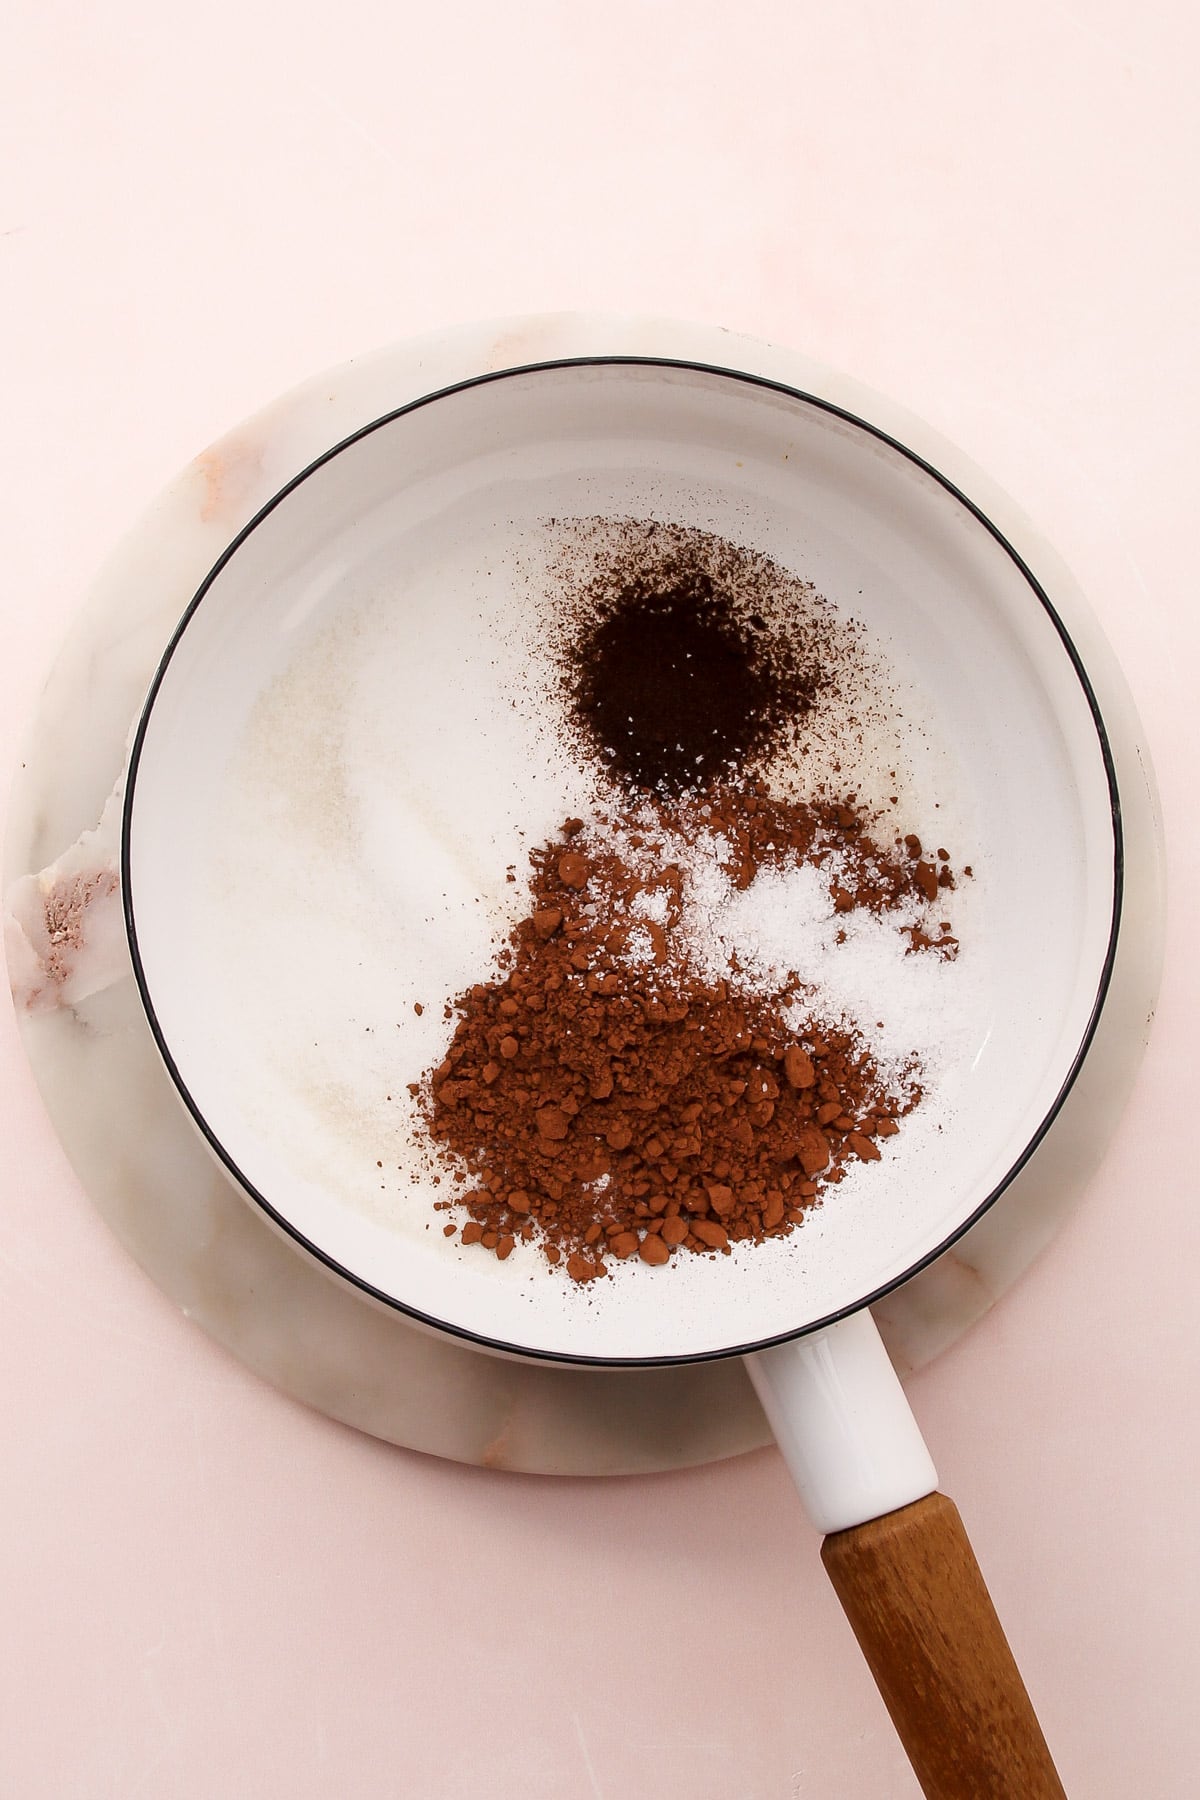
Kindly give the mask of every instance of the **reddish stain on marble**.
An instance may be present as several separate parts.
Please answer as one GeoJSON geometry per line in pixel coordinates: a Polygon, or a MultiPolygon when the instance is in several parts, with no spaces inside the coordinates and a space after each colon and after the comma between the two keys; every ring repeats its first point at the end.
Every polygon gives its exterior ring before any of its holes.
{"type": "Polygon", "coordinates": [[[205,486],[199,515],[204,523],[219,521],[240,525],[250,516],[252,499],[259,485],[263,466],[263,446],[260,438],[233,431],[196,457],[196,465],[203,478],[205,486]]]}
{"type": "Polygon", "coordinates": [[[76,955],[86,943],[86,918],[89,909],[97,899],[111,897],[118,888],[118,876],[114,870],[106,869],[61,880],[47,892],[44,904],[46,946],[41,959],[43,968],[51,982],[61,986],[74,971],[76,955]]]}
{"type": "Polygon", "coordinates": [[[547,354],[543,331],[539,329],[507,332],[496,337],[491,343],[488,353],[488,365],[493,371],[523,366],[546,359],[547,354]]]}
{"type": "Polygon", "coordinates": [[[995,1298],[978,1269],[967,1262],[953,1250],[945,1251],[939,1262],[949,1270],[955,1271],[959,1282],[968,1292],[974,1291],[975,1297],[982,1296],[987,1306],[994,1303],[995,1298]]]}
{"type": "Polygon", "coordinates": [[[503,1470],[511,1466],[511,1451],[509,1439],[514,1422],[515,1403],[510,1403],[500,1427],[484,1448],[480,1456],[480,1465],[486,1468],[503,1470]]]}
{"type": "Polygon", "coordinates": [[[73,1004],[80,998],[108,984],[122,972],[117,946],[123,946],[123,932],[113,906],[120,885],[117,871],[111,866],[92,867],[47,881],[37,877],[26,877],[12,893],[4,921],[6,954],[14,1003],[21,1011],[36,1012],[73,1004]]]}

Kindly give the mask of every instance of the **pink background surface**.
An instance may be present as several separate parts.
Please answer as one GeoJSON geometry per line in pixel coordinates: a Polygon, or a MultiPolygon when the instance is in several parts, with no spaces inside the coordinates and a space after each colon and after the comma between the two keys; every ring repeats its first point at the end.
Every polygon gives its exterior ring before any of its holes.
{"type": "MultiPolygon", "coordinates": [[[[910,1389],[946,1487],[959,1500],[1073,1800],[1176,1800],[1196,1793],[1198,1373],[1194,1103],[1196,804],[1195,418],[1200,403],[1196,28],[1183,4],[844,5],[692,4],[433,6],[427,16],[364,0],[311,12],[218,0],[192,12],[123,0],[94,13],[25,1],[0,70],[4,568],[0,755],[12,767],[40,680],[98,561],[162,483],[209,440],[298,378],[377,343],[471,316],[562,307],[650,310],[728,323],[839,364],[925,415],[991,471],[1052,537],[1092,597],[1149,723],[1167,810],[1173,903],[1164,1003],[1142,1079],[1101,1176],[1052,1249],[993,1315],[910,1389]]],[[[15,1800],[352,1800],[383,1795],[546,1800],[904,1800],[917,1791],[820,1569],[816,1546],[774,1451],[682,1475],[592,1483],[499,1476],[399,1452],[321,1419],[260,1384],[174,1312],[94,1217],[53,1138],[6,1011],[0,1022],[3,1229],[0,1242],[0,1585],[4,1598],[0,1793],[15,1800]]]]}

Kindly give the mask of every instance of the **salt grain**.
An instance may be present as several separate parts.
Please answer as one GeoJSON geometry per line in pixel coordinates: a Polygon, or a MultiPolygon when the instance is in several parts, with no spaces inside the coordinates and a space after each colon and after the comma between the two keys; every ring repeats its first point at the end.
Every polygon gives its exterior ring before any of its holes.
{"type": "Polygon", "coordinates": [[[630,911],[633,917],[654,922],[661,925],[666,923],[668,915],[668,896],[663,889],[651,890],[647,889],[638,893],[631,902],[630,911]]]}

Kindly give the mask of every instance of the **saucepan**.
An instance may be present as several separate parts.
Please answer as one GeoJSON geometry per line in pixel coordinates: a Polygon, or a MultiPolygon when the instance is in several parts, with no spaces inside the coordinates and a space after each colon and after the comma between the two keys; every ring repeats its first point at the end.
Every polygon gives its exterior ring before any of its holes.
{"type": "Polygon", "coordinates": [[[1037,1799],[1063,1790],[953,1504],[945,1498],[869,1308],[944,1252],[995,1203],[1048,1130],[1087,1054],[1113,967],[1122,896],[1120,803],[1104,723],[1080,658],[1049,596],[994,524],[939,472],[869,422],[784,385],[713,367],[651,358],[596,357],[521,367],[463,382],[382,417],[319,459],[258,513],[202,583],[159,667],[134,741],[121,852],[127,927],[141,996],[163,1059],[199,1131],[254,1205],[334,1275],[434,1332],[454,1334],[489,1354],[588,1366],[639,1366],[741,1355],[824,1545],[823,1558],[927,1795],[1037,1799]],[[875,647],[897,715],[848,735],[843,779],[867,796],[882,785],[901,825],[932,832],[970,873],[953,897],[959,960],[933,982],[879,993],[943,1059],[912,1119],[785,1239],[651,1267],[634,1256],[603,1282],[576,1284],[525,1247],[502,1262],[443,1230],[431,1165],[422,1161],[408,1088],[445,1053],[454,996],[482,976],[515,915],[527,854],[581,804],[580,776],[552,730],[553,694],[536,676],[552,570],[540,547],[548,527],[573,519],[646,519],[721,535],[790,569],[875,647]]]}

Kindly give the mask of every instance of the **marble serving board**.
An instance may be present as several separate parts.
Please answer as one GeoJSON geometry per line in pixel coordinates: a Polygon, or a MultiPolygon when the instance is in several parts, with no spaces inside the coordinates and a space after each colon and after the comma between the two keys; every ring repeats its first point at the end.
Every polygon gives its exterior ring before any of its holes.
{"type": "Polygon", "coordinates": [[[99,577],[48,678],[14,786],[4,856],[4,926],[10,981],[24,1043],[49,1114],[86,1193],[140,1266],[179,1307],[253,1371],[323,1413],[400,1445],[498,1469],[577,1474],[647,1472],[734,1455],[768,1441],[767,1426],[738,1359],[660,1370],[588,1370],[501,1360],[419,1327],[336,1279],[275,1230],[217,1167],[192,1127],[159,1059],[137,997],[122,923],[119,882],[120,808],[127,746],[148,685],[175,624],[211,566],[260,506],[320,453],[381,414],[436,389],[483,372],[563,357],[607,354],[685,358],[780,380],[866,418],[926,458],[986,510],[1041,580],[1081,651],[1108,727],[1122,798],[1127,857],[1124,923],[1106,1009],[1084,1068],[1050,1133],[1007,1193],[955,1248],[876,1308],[876,1318],[902,1375],[928,1363],[989,1309],[1049,1240],[1098,1167],[1141,1058],[1157,992],[1163,933],[1162,836],[1148,752],[1128,691],[1081,594],[1048,545],[979,471],[920,420],[805,358],[715,330],[656,320],[565,315],[478,324],[357,359],[284,396],[202,453],[153,504],[99,577]]]}

